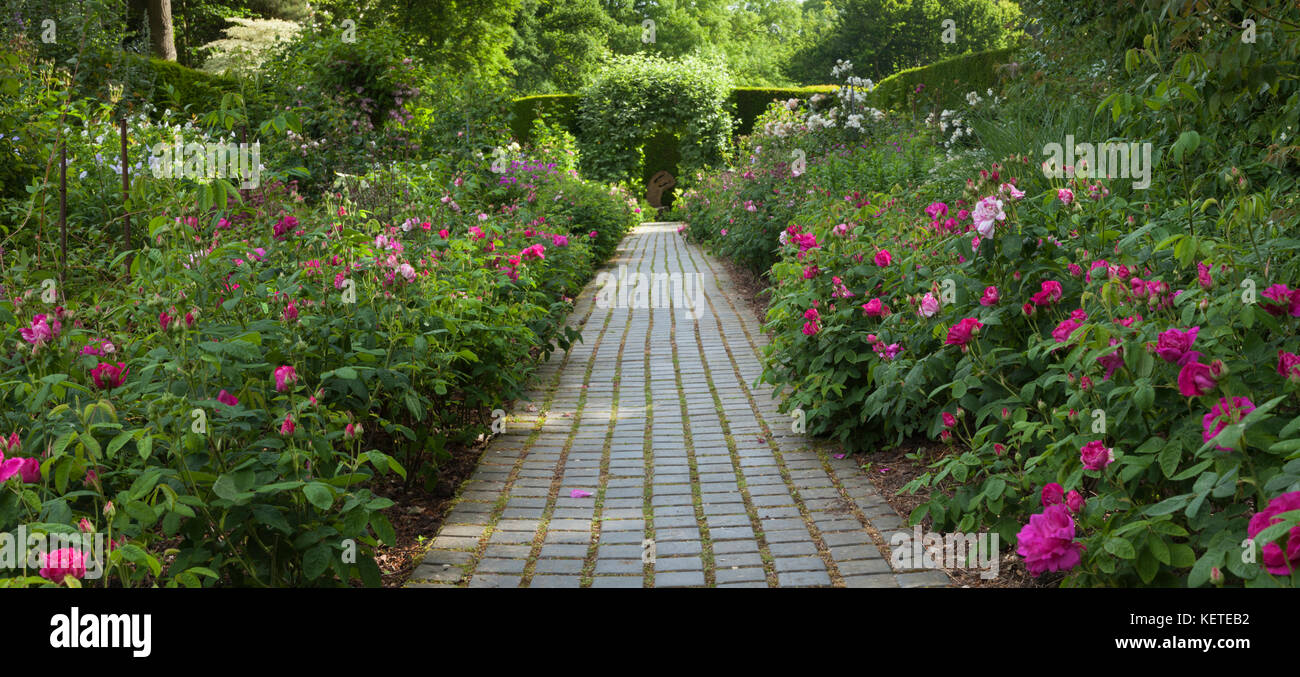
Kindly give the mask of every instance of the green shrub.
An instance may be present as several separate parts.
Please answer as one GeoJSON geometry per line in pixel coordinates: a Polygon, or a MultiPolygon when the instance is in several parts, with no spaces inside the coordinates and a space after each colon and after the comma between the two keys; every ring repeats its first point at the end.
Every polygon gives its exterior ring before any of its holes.
{"type": "Polygon", "coordinates": [[[578,131],[578,108],[580,97],[573,94],[547,94],[519,98],[512,101],[510,128],[515,139],[521,143],[530,142],[534,121],[543,116],[552,117],[559,125],[576,135],[578,131]]]}
{"type": "Polygon", "coordinates": [[[925,66],[903,70],[889,76],[877,84],[870,97],[872,104],[879,108],[894,109],[908,108],[914,99],[932,103],[939,108],[952,108],[960,104],[969,91],[983,92],[997,82],[996,66],[1008,61],[1017,48],[1001,48],[954,57],[925,66]],[[921,92],[916,92],[917,85],[925,85],[921,92]]]}

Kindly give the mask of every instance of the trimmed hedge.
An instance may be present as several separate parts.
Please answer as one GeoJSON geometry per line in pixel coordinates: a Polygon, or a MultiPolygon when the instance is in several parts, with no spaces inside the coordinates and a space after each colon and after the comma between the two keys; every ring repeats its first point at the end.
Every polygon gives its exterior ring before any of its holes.
{"type": "Polygon", "coordinates": [[[936,103],[942,108],[952,108],[963,101],[966,94],[971,91],[983,92],[997,81],[996,66],[1007,61],[1016,48],[1011,47],[972,53],[936,62],[930,65],[902,70],[882,80],[873,91],[871,101],[874,106],[884,109],[900,109],[907,108],[917,84],[924,84],[926,88],[921,94],[922,100],[936,103]]]}
{"type": "Polygon", "coordinates": [[[739,122],[734,131],[737,136],[749,135],[756,120],[767,108],[772,101],[794,98],[806,98],[818,93],[833,93],[838,87],[834,85],[817,85],[795,88],[737,87],[731,91],[730,101],[734,107],[734,115],[739,122]]]}
{"type": "Polygon", "coordinates": [[[514,138],[522,143],[529,140],[534,120],[543,112],[552,116],[566,129],[577,137],[578,131],[578,108],[580,101],[579,95],[571,94],[548,94],[523,97],[513,101],[510,125],[514,138]]]}
{"type": "MultiPolygon", "coordinates": [[[[534,119],[542,112],[554,115],[565,128],[576,136],[578,132],[577,111],[581,96],[573,94],[548,94],[523,97],[513,101],[513,115],[510,124],[514,137],[522,143],[529,139],[534,119]]],[[[830,93],[835,91],[836,85],[818,85],[794,88],[734,87],[729,96],[733,117],[738,121],[734,131],[737,135],[745,135],[751,132],[754,123],[772,101],[793,98],[805,98],[817,93],[830,93]]]]}

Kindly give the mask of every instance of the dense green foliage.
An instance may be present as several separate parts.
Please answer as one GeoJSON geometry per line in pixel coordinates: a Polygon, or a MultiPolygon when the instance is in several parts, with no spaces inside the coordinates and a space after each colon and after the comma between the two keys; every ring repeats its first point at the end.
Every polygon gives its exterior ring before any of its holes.
{"type": "Polygon", "coordinates": [[[1300,584],[1295,558],[1300,490],[1300,409],[1296,405],[1300,265],[1292,255],[1300,214],[1293,191],[1300,169],[1293,153],[1300,92],[1293,75],[1300,43],[1298,10],[1280,3],[1148,2],[1101,5],[1046,1],[1035,4],[1043,36],[1000,71],[1008,80],[993,91],[968,91],[956,110],[943,110],[953,98],[907,100],[903,126],[892,129],[888,115],[864,143],[839,115],[774,108],[748,142],[741,167],[702,179],[683,204],[692,235],[771,277],[766,380],[784,388],[786,410],[801,409],[809,430],[864,450],[921,436],[939,439],[940,446],[911,455],[930,468],[904,489],[931,492],[910,518],[940,531],[997,531],[1014,545],[1032,573],[1067,586],[1199,585],[1292,586],[1300,584]],[[1139,143],[1122,169],[1086,152],[1108,141],[1139,143]],[[1071,140],[1082,145],[1059,176],[1039,165],[1071,140]],[[807,171],[791,172],[792,148],[807,153],[807,171]],[[837,132],[854,137],[845,150],[826,143],[837,132]],[[1048,512],[1066,536],[1040,531],[1048,512]],[[1241,21],[1246,14],[1259,18],[1251,35],[1241,21]]]}
{"type": "Polygon", "coordinates": [[[1012,60],[1016,49],[1007,47],[968,54],[939,61],[929,65],[901,70],[879,82],[870,94],[873,104],[881,108],[911,110],[915,104],[933,108],[953,108],[962,104],[970,91],[983,92],[997,84],[1005,70],[1000,68],[1012,60]]]}

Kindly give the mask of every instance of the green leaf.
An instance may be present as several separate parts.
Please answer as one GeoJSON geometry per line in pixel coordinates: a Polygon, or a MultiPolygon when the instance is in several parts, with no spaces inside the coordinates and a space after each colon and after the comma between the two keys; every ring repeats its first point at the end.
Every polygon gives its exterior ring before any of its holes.
{"type": "Polygon", "coordinates": [[[334,501],[333,489],[328,485],[321,482],[313,482],[302,488],[304,495],[311,504],[320,510],[328,510],[332,505],[334,501]]]}
{"type": "Polygon", "coordinates": [[[316,580],[329,566],[332,553],[331,548],[323,543],[321,543],[307,550],[303,557],[303,573],[310,580],[316,580]]]}
{"type": "Polygon", "coordinates": [[[233,500],[239,493],[233,476],[229,474],[221,474],[212,485],[213,492],[219,497],[228,500],[233,500]]]}
{"type": "Polygon", "coordinates": [[[1132,559],[1136,557],[1136,553],[1134,547],[1128,540],[1121,538],[1110,538],[1104,545],[1105,550],[1118,557],[1125,559],[1132,559]]]}

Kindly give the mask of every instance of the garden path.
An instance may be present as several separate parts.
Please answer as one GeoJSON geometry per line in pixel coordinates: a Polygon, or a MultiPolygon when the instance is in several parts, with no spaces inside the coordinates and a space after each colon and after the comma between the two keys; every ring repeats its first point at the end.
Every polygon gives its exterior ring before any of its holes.
{"type": "Polygon", "coordinates": [[[637,305],[635,295],[597,303],[600,277],[581,293],[569,321],[585,338],[566,354],[557,350],[533,377],[533,389],[506,419],[506,430],[489,444],[407,587],[804,587],[907,587],[948,585],[942,571],[894,571],[889,563],[887,542],[902,522],[852,460],[834,458],[833,451],[792,432],[792,417],[779,413],[770,387],[754,385],[761,373],[760,352],[767,339],[719,263],[678,235],[676,223],[644,223],[628,236],[606,270],[614,275],[669,273],[669,281],[684,283],[684,301],[667,308],[658,294],[637,305]]]}

